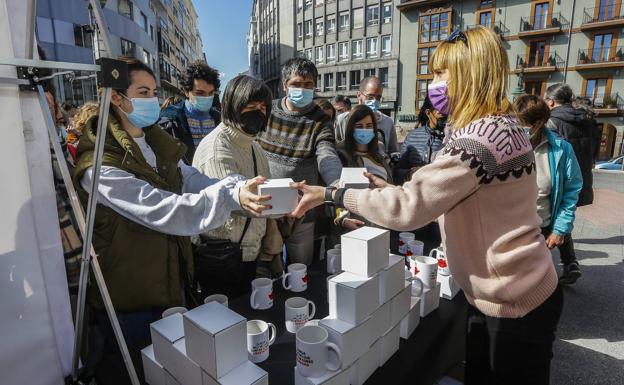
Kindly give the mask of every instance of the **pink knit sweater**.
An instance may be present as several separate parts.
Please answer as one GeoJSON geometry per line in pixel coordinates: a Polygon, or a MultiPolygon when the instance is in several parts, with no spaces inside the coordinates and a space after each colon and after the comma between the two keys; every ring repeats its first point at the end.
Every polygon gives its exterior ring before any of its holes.
{"type": "Polygon", "coordinates": [[[557,277],[551,257],[540,231],[541,220],[536,211],[537,188],[533,154],[529,139],[515,119],[509,116],[489,116],[472,122],[466,127],[453,133],[447,145],[441,150],[433,163],[418,170],[410,181],[401,186],[370,190],[347,190],[344,201],[347,209],[379,225],[396,230],[412,230],[423,226],[439,217],[446,252],[451,272],[465,293],[468,301],[485,314],[493,317],[510,318],[522,317],[545,301],[557,287],[557,277]]]}

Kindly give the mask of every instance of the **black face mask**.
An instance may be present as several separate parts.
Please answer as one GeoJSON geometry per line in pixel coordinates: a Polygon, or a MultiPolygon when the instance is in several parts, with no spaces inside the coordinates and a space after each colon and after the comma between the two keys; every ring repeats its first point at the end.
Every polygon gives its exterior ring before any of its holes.
{"type": "Polygon", "coordinates": [[[252,111],[248,111],[241,114],[241,121],[243,126],[242,128],[244,132],[250,135],[255,135],[264,130],[266,123],[266,115],[262,111],[258,110],[254,110],[252,111]]]}
{"type": "Polygon", "coordinates": [[[438,117],[436,125],[433,129],[437,131],[444,132],[445,126],[446,126],[447,118],[448,117],[444,116],[439,118],[438,117]]]}

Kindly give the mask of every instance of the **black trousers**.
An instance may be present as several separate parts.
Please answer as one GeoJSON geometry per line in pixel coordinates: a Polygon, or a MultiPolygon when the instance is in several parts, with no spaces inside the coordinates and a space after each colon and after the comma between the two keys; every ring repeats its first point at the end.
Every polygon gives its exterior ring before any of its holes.
{"type": "MultiPolygon", "coordinates": [[[[557,247],[560,252],[561,263],[565,265],[576,261],[576,259],[573,241],[571,234],[564,235],[564,243],[557,247]]],[[[549,227],[543,227],[542,230],[542,234],[545,239],[552,233],[552,229],[549,227]]]]}
{"type": "Polygon", "coordinates": [[[563,291],[559,285],[554,293],[541,305],[523,317],[515,319],[488,317],[473,306],[469,306],[467,322],[466,349],[466,368],[465,385],[545,385],[549,384],[550,368],[550,363],[553,356],[552,346],[555,336],[555,331],[561,314],[563,303],[563,291]]]}

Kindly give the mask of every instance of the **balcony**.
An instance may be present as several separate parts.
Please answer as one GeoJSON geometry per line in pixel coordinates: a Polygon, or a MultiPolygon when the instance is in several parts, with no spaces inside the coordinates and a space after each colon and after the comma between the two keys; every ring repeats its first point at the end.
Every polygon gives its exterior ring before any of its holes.
{"type": "Polygon", "coordinates": [[[564,67],[565,61],[556,52],[548,54],[550,56],[533,54],[528,55],[517,55],[516,67],[513,73],[543,73],[554,72],[564,67]]]}
{"type": "Polygon", "coordinates": [[[581,99],[584,99],[587,104],[591,106],[595,113],[599,116],[615,116],[624,111],[624,99],[617,93],[609,95],[597,95],[593,97],[589,97],[584,95],[580,96],[581,99]]]}
{"type": "Polygon", "coordinates": [[[440,5],[448,3],[448,0],[401,0],[400,4],[397,7],[401,12],[412,9],[421,8],[419,7],[429,6],[440,5]]]}
{"type": "Polygon", "coordinates": [[[605,28],[622,27],[624,26],[624,9],[622,1],[613,4],[605,5],[601,7],[585,8],[584,11],[583,21],[580,27],[582,31],[605,28]]]}
{"type": "MultiPolygon", "coordinates": [[[[489,26],[483,26],[490,29],[497,34],[502,38],[509,35],[510,34],[510,30],[501,21],[497,21],[499,22],[496,22],[492,25],[488,27],[489,26]]],[[[474,28],[480,25],[481,24],[474,24],[472,25],[468,25],[463,27],[462,30],[465,31],[469,29],[474,28]]]]}
{"type": "Polygon", "coordinates": [[[520,24],[520,30],[518,34],[519,38],[529,38],[533,37],[553,35],[561,33],[564,30],[570,26],[569,22],[559,13],[554,13],[550,19],[550,20],[538,18],[534,18],[534,23],[532,23],[530,18],[525,17],[521,17],[520,24]]]}
{"type": "Polygon", "coordinates": [[[624,46],[616,47],[595,48],[592,50],[587,49],[578,51],[576,70],[582,70],[600,69],[611,68],[617,68],[624,67],[624,46]]]}

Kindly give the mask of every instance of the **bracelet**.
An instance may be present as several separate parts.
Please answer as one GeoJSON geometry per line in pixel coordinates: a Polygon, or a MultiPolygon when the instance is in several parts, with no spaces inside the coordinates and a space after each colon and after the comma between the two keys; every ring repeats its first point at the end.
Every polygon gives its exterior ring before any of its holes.
{"type": "Polygon", "coordinates": [[[325,188],[324,199],[324,203],[327,204],[331,204],[333,205],[332,193],[335,189],[336,191],[336,187],[331,187],[331,186],[325,188]]]}
{"type": "Polygon", "coordinates": [[[338,208],[344,208],[344,204],[343,203],[344,199],[344,195],[347,189],[343,188],[338,188],[336,191],[333,201],[335,206],[338,208]]]}

